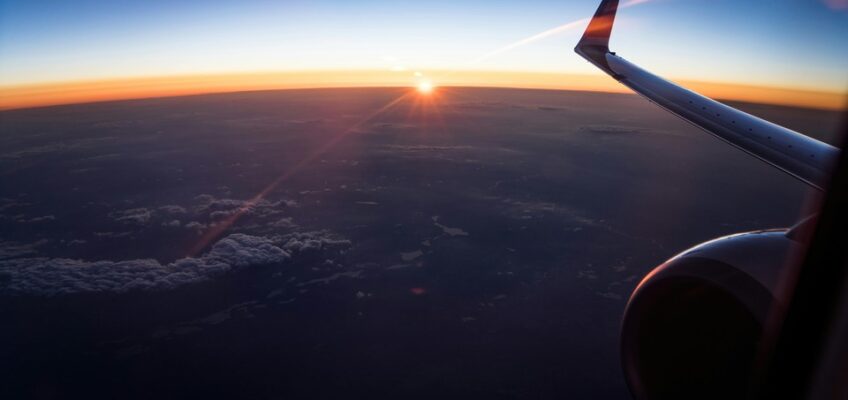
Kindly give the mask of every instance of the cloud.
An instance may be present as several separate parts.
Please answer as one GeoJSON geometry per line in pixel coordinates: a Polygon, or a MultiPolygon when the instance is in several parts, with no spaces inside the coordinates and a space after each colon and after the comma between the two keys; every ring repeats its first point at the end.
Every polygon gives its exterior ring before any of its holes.
{"type": "Polygon", "coordinates": [[[506,205],[509,207],[508,212],[512,217],[520,219],[531,219],[535,216],[548,215],[552,214],[570,220],[574,223],[582,225],[576,228],[582,229],[582,226],[588,226],[601,228],[605,227],[603,224],[585,216],[583,212],[563,204],[530,199],[521,200],[506,198],[501,200],[506,205]]]}
{"type": "Polygon", "coordinates": [[[26,215],[22,214],[18,214],[13,216],[6,216],[0,215],[0,219],[7,219],[12,220],[19,223],[37,223],[51,221],[56,220],[56,217],[53,215],[48,215],[31,218],[28,219],[26,215]]]}
{"type": "Polygon", "coordinates": [[[238,210],[236,209],[230,209],[232,210],[218,211],[214,211],[209,214],[210,219],[223,219],[228,217],[238,212],[238,210]]]}
{"type": "Polygon", "coordinates": [[[314,250],[321,250],[328,247],[345,246],[351,245],[350,240],[336,238],[326,231],[314,231],[312,232],[297,232],[282,237],[281,242],[283,242],[282,248],[288,251],[297,252],[302,252],[314,250]]]}
{"type": "Polygon", "coordinates": [[[178,205],[167,205],[157,208],[160,210],[167,213],[172,214],[184,214],[188,211],[183,207],[178,205]]]}
{"type": "MultiPolygon", "coordinates": [[[[279,247],[269,238],[241,234],[232,234],[217,242],[207,254],[197,258],[184,258],[164,265],[153,259],[141,259],[121,261],[89,261],[58,258],[19,258],[0,261],[0,293],[17,295],[30,294],[51,296],[63,294],[94,292],[107,292],[120,293],[139,290],[167,290],[191,283],[201,282],[226,273],[254,266],[278,264],[291,258],[290,252],[279,247]]],[[[24,255],[28,254],[21,245],[11,244],[6,247],[6,255],[24,255]]],[[[5,247],[0,246],[0,255],[5,247]]]]}
{"type": "Polygon", "coordinates": [[[446,234],[450,236],[468,236],[469,234],[465,231],[459,228],[450,227],[442,224],[438,222],[440,218],[437,216],[432,216],[433,224],[441,229],[446,234]]]}
{"type": "Polygon", "coordinates": [[[298,226],[293,222],[291,217],[285,217],[287,218],[282,218],[276,221],[269,224],[268,226],[275,228],[293,228],[298,226]]]}
{"type": "Polygon", "coordinates": [[[187,223],[185,227],[194,230],[202,230],[214,225],[214,221],[225,219],[237,213],[243,213],[263,218],[270,217],[282,213],[284,209],[296,207],[297,203],[292,200],[269,201],[265,199],[252,203],[248,200],[244,200],[225,198],[218,198],[209,194],[202,194],[194,198],[196,204],[189,208],[178,205],[166,205],[150,208],[136,208],[119,211],[113,211],[108,215],[116,221],[129,225],[144,226],[150,226],[154,221],[159,225],[169,227],[177,227],[175,216],[193,214],[198,221],[187,223]]]}
{"type": "Polygon", "coordinates": [[[109,214],[116,221],[130,224],[141,225],[145,225],[149,222],[153,215],[152,211],[146,208],[136,208],[120,211],[116,211],[109,214]]]}
{"type": "Polygon", "coordinates": [[[19,207],[23,207],[31,205],[30,203],[20,202],[10,198],[0,198],[0,211],[4,211],[8,209],[19,207]]]}
{"type": "Polygon", "coordinates": [[[597,295],[603,298],[614,300],[622,300],[623,296],[619,294],[612,292],[596,292],[597,295]]]}
{"type": "Polygon", "coordinates": [[[49,221],[55,220],[56,219],[54,215],[46,215],[44,216],[32,218],[25,222],[33,223],[49,221]]]}
{"type": "Polygon", "coordinates": [[[422,250],[418,250],[414,251],[405,253],[400,253],[401,257],[403,261],[408,262],[416,259],[424,254],[422,250]]]}
{"type": "Polygon", "coordinates": [[[308,281],[296,284],[299,287],[301,287],[319,283],[325,284],[343,277],[352,278],[359,278],[362,273],[361,269],[356,271],[340,272],[324,278],[313,279],[308,281]]]}
{"type": "Polygon", "coordinates": [[[207,228],[207,225],[196,221],[192,221],[186,224],[185,223],[185,228],[199,231],[203,230],[207,228]]]}
{"type": "Polygon", "coordinates": [[[94,235],[98,237],[115,238],[119,238],[131,236],[134,233],[130,231],[126,231],[124,232],[94,232],[94,235]]]}
{"type": "Polygon", "coordinates": [[[292,207],[296,207],[296,202],[289,200],[280,200],[273,202],[263,199],[253,202],[247,200],[243,200],[223,198],[217,198],[208,194],[201,194],[194,199],[200,203],[196,208],[197,213],[208,213],[211,218],[216,219],[225,218],[238,212],[242,212],[263,217],[279,213],[281,208],[292,207]]]}
{"type": "Polygon", "coordinates": [[[7,153],[0,154],[0,159],[20,159],[58,152],[65,152],[81,147],[79,143],[70,144],[62,143],[56,143],[58,144],[53,144],[38,146],[7,153]]]}
{"type": "Polygon", "coordinates": [[[16,242],[0,242],[0,260],[24,256],[36,253],[35,249],[38,245],[44,242],[40,242],[33,244],[24,244],[16,242]]]}
{"type": "Polygon", "coordinates": [[[254,265],[260,265],[281,262],[291,257],[289,253],[278,247],[268,238],[254,236],[243,234],[232,234],[215,244],[210,252],[202,258],[218,261],[222,261],[236,268],[242,268],[254,265]]]}

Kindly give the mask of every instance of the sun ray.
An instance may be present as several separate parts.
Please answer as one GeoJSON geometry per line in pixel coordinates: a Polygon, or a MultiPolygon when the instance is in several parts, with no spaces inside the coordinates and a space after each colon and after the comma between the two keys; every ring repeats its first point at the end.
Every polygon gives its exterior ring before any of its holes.
{"type": "Polygon", "coordinates": [[[355,123],[351,126],[337,134],[326,143],[308,155],[274,180],[262,190],[240,207],[233,214],[209,229],[203,234],[198,242],[188,251],[188,256],[196,256],[234,224],[247,212],[263,199],[281,183],[293,176],[315,159],[333,147],[351,133],[369,121],[392,108],[409,96],[413,92],[406,92],[355,123]]]}

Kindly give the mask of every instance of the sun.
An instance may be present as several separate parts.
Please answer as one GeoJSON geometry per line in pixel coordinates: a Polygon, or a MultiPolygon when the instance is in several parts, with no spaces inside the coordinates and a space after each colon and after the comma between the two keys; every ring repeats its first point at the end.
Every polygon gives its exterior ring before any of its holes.
{"type": "Polygon", "coordinates": [[[428,94],[432,92],[434,88],[432,83],[428,81],[423,81],[418,84],[417,89],[420,93],[424,94],[428,94]]]}

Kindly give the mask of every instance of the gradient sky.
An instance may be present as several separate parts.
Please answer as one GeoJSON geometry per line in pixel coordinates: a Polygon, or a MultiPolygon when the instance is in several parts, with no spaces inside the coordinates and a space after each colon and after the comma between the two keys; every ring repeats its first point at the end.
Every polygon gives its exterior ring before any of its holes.
{"type": "MultiPolygon", "coordinates": [[[[591,66],[571,51],[585,25],[479,60],[484,55],[532,35],[592,15],[599,0],[566,0],[372,1],[166,0],[0,0],[0,87],[79,80],[270,71],[337,70],[385,70],[405,68],[411,70],[466,70],[535,71],[597,74],[591,66]]],[[[841,92],[848,92],[848,0],[651,0],[621,11],[611,47],[624,57],[656,73],[675,79],[736,83],[841,92]]]]}

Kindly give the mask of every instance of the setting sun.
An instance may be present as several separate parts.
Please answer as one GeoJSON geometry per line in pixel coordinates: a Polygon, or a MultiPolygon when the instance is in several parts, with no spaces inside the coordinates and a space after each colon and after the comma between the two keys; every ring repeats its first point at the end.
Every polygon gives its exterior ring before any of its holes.
{"type": "Polygon", "coordinates": [[[417,89],[420,93],[427,94],[433,91],[433,86],[431,82],[424,81],[424,82],[419,83],[417,89]]]}

